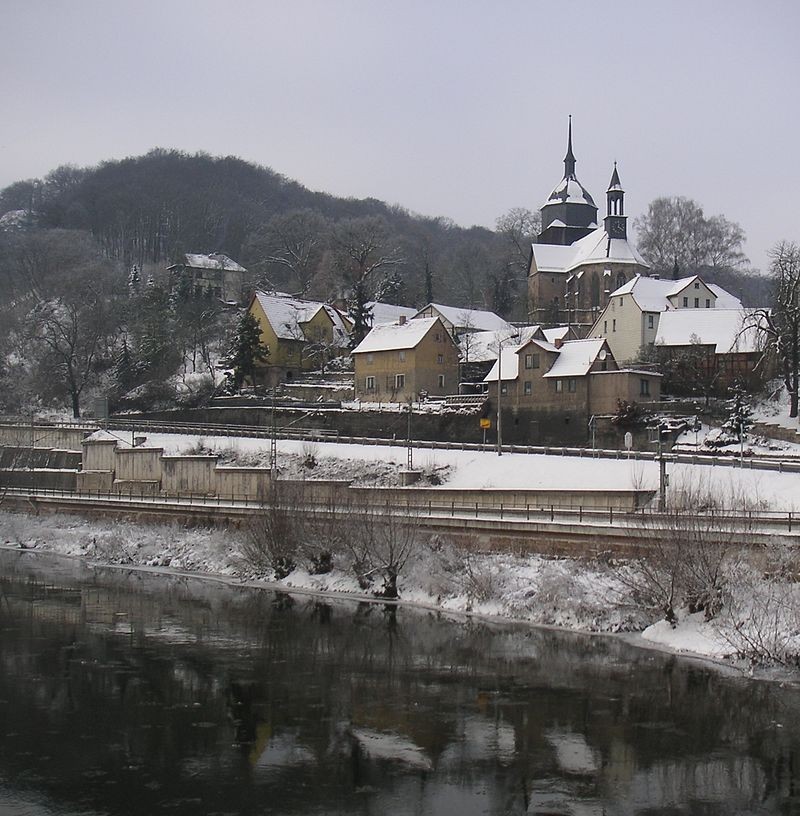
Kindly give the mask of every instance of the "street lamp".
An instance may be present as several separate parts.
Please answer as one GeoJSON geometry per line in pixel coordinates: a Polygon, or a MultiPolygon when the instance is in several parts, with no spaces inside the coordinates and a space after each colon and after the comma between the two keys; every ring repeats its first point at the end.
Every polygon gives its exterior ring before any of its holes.
{"type": "Polygon", "coordinates": [[[504,337],[500,336],[498,343],[498,373],[497,396],[497,415],[496,422],[497,426],[496,443],[497,456],[502,456],[502,414],[501,405],[502,383],[502,350],[504,337]]]}

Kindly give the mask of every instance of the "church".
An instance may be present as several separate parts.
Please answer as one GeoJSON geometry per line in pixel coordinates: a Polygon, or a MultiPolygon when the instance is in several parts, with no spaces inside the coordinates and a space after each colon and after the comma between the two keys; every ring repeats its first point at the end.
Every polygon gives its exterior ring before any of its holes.
{"type": "Polygon", "coordinates": [[[624,285],[638,274],[646,275],[649,268],[627,237],[627,217],[624,212],[624,192],[615,162],[606,197],[606,214],[602,226],[598,224],[598,208],[591,195],[578,180],[575,171],[576,162],[572,145],[572,129],[570,116],[567,151],[564,160],[564,175],[541,208],[542,228],[536,243],[532,243],[528,274],[528,313],[530,322],[543,326],[569,325],[578,337],[585,337],[599,315],[608,303],[610,293],[624,285]]]}

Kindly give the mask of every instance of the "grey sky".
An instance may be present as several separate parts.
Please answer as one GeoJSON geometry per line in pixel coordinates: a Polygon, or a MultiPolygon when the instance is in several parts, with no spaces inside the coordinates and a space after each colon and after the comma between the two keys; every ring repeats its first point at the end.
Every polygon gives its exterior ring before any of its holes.
{"type": "Polygon", "coordinates": [[[142,153],[155,146],[238,156],[269,166],[313,189],[398,203],[422,214],[451,216],[458,224],[493,226],[496,217],[515,205],[538,208],[561,176],[568,113],[573,114],[577,175],[604,211],[604,193],[616,158],[626,194],[627,213],[635,217],[658,195],[685,195],[743,225],[752,262],[763,269],[768,248],[781,238],[800,240],[797,199],[800,183],[797,134],[800,130],[800,5],[792,0],[693,2],[530,2],[293,0],[254,2],[151,2],[0,0],[3,117],[0,121],[0,185],[45,173],[62,163],[85,164],[142,153]]]}

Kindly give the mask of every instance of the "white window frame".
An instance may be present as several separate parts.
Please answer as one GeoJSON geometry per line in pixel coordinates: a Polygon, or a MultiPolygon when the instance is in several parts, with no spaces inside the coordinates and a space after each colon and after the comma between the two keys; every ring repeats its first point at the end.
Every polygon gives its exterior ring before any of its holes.
{"type": "Polygon", "coordinates": [[[405,373],[395,374],[395,390],[398,391],[405,389],[405,373]]]}
{"type": "Polygon", "coordinates": [[[525,396],[529,396],[532,395],[532,381],[524,381],[524,387],[523,392],[525,396]]]}
{"type": "Polygon", "coordinates": [[[370,375],[365,378],[365,391],[375,391],[375,375],[370,375]]]}
{"type": "Polygon", "coordinates": [[[438,387],[440,388],[444,388],[445,386],[445,375],[443,374],[439,374],[438,377],[438,387]]]}

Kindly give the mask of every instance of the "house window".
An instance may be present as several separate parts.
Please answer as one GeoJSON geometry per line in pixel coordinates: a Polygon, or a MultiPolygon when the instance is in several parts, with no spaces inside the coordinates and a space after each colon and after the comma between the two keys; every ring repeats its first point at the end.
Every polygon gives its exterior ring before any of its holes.
{"type": "Polygon", "coordinates": [[[437,357],[437,364],[442,365],[444,362],[444,358],[442,354],[438,354],[437,357]]]}
{"type": "Polygon", "coordinates": [[[650,385],[649,381],[645,379],[640,379],[640,396],[650,396],[650,385]]]}
{"type": "Polygon", "coordinates": [[[525,368],[528,369],[532,369],[533,367],[533,355],[531,354],[526,354],[525,357],[525,368]]]}
{"type": "Polygon", "coordinates": [[[619,299],[619,306],[622,306],[623,304],[623,299],[621,296],[619,299]]]}
{"type": "Polygon", "coordinates": [[[507,395],[508,393],[508,387],[507,383],[501,383],[500,391],[501,395],[507,395]]]}
{"type": "Polygon", "coordinates": [[[616,319],[613,319],[612,322],[612,332],[616,332],[616,319]]]}
{"type": "Polygon", "coordinates": [[[683,297],[683,307],[688,307],[688,297],[683,297]]]}
{"type": "Polygon", "coordinates": [[[571,394],[576,392],[576,379],[571,378],[567,380],[568,386],[568,390],[571,394]]]}
{"type": "Polygon", "coordinates": [[[706,299],[705,302],[705,306],[706,308],[710,308],[711,307],[711,303],[710,299],[706,299]]]}
{"type": "Polygon", "coordinates": [[[604,334],[607,334],[608,330],[608,324],[607,326],[608,321],[606,320],[604,320],[604,326],[603,330],[604,334]]]}
{"type": "Polygon", "coordinates": [[[563,390],[563,381],[559,379],[558,378],[555,382],[555,389],[557,393],[561,393],[563,390]]]}
{"type": "Polygon", "coordinates": [[[401,362],[405,362],[406,358],[406,353],[404,350],[400,350],[402,351],[399,351],[399,361],[401,362]]]}
{"type": "Polygon", "coordinates": [[[444,388],[445,386],[445,375],[441,374],[439,375],[438,376],[438,387],[440,388],[444,388]]]}
{"type": "Polygon", "coordinates": [[[694,306],[695,308],[699,308],[699,298],[694,298],[694,306]]]}
{"type": "Polygon", "coordinates": [[[698,283],[697,280],[694,284],[694,288],[697,289],[701,288],[700,287],[699,281],[698,283]]]}
{"type": "Polygon", "coordinates": [[[365,387],[367,391],[375,391],[375,376],[367,376],[365,380],[365,387]]]}
{"type": "Polygon", "coordinates": [[[395,390],[400,390],[404,389],[405,385],[405,374],[396,374],[395,377],[395,390]]]}
{"type": "Polygon", "coordinates": [[[436,332],[435,335],[435,341],[437,342],[441,342],[441,337],[439,332],[436,332]]]}
{"type": "Polygon", "coordinates": [[[372,364],[374,360],[374,357],[372,353],[368,353],[370,354],[367,354],[367,364],[372,364]]]}
{"type": "Polygon", "coordinates": [[[654,316],[652,315],[648,315],[648,328],[653,330],[654,326],[654,316]]]}
{"type": "Polygon", "coordinates": [[[524,384],[524,395],[531,395],[532,393],[532,382],[530,381],[525,381],[524,384]]]}
{"type": "Polygon", "coordinates": [[[533,354],[533,369],[538,369],[540,366],[540,358],[539,354],[533,354]]]}

